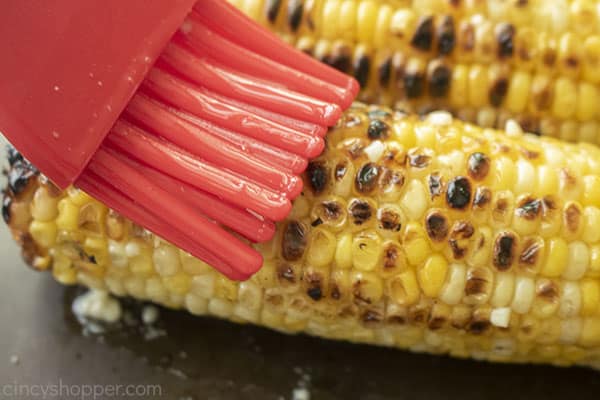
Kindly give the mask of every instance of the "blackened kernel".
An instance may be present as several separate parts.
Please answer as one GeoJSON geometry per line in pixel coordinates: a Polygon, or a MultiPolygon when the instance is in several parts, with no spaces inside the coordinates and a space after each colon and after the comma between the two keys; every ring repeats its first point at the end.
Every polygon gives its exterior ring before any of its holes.
{"type": "Polygon", "coordinates": [[[382,318],[381,314],[373,310],[367,310],[362,314],[361,318],[364,324],[377,324],[381,322],[382,318]]]}
{"type": "Polygon", "coordinates": [[[528,220],[533,220],[539,217],[541,212],[542,205],[540,200],[528,197],[519,202],[516,211],[517,216],[524,218],[528,220]]]}
{"type": "Polygon", "coordinates": [[[399,214],[391,210],[384,210],[378,213],[379,224],[382,229],[390,231],[396,232],[400,231],[401,227],[401,218],[399,214]]]}
{"type": "Polygon", "coordinates": [[[450,88],[451,76],[451,72],[450,68],[441,61],[437,60],[430,63],[430,66],[428,70],[428,86],[430,95],[435,98],[446,97],[450,88]]]}
{"type": "Polygon", "coordinates": [[[405,177],[403,173],[397,170],[387,169],[389,168],[384,168],[380,173],[379,185],[382,189],[386,189],[396,187],[396,189],[400,189],[404,185],[405,181],[405,177]]]}
{"type": "Polygon", "coordinates": [[[276,20],[280,10],[281,6],[281,0],[267,0],[265,8],[267,18],[269,22],[274,23],[276,20]]]}
{"type": "Polygon", "coordinates": [[[437,197],[443,194],[443,180],[442,176],[438,173],[433,173],[435,174],[431,174],[428,178],[428,186],[430,195],[432,200],[436,197],[437,197]]]}
{"type": "Polygon", "coordinates": [[[511,233],[505,232],[497,237],[494,245],[494,249],[493,262],[497,269],[501,271],[509,270],[513,262],[516,251],[516,247],[517,245],[515,235],[511,233]]]}
{"type": "Polygon", "coordinates": [[[422,73],[418,72],[412,73],[407,72],[405,76],[404,74],[403,80],[406,97],[409,99],[414,99],[419,97],[423,94],[424,88],[424,81],[425,79],[422,73]]]}
{"type": "Polygon", "coordinates": [[[449,206],[454,209],[462,209],[466,208],[469,204],[471,200],[471,184],[469,180],[465,177],[459,176],[449,182],[446,194],[446,199],[449,206]]]}
{"type": "Polygon", "coordinates": [[[329,220],[337,220],[342,214],[342,208],[338,202],[334,201],[323,201],[321,204],[323,211],[323,216],[329,220]]]}
{"type": "Polygon", "coordinates": [[[353,69],[354,71],[354,76],[361,87],[365,87],[367,86],[370,70],[370,60],[368,56],[363,54],[354,61],[353,69]]]}
{"type": "Polygon", "coordinates": [[[311,226],[314,227],[316,227],[322,224],[323,224],[323,222],[321,218],[317,218],[311,222],[311,226]]]}
{"type": "Polygon", "coordinates": [[[399,250],[397,246],[392,244],[387,246],[386,247],[383,252],[383,265],[384,269],[391,269],[395,267],[397,263],[399,256],[399,250]]]}
{"type": "Polygon", "coordinates": [[[316,301],[320,300],[322,297],[322,292],[320,287],[312,287],[307,290],[307,295],[311,298],[316,301]]]}
{"type": "Polygon", "coordinates": [[[387,87],[390,81],[391,75],[392,61],[392,57],[387,57],[382,61],[378,67],[377,72],[379,83],[382,87],[387,87]]]}
{"type": "Polygon", "coordinates": [[[356,138],[347,142],[346,142],[344,147],[347,152],[347,153],[352,159],[356,159],[360,157],[364,153],[363,151],[366,146],[365,142],[360,139],[356,138]]]}
{"type": "Polygon", "coordinates": [[[473,50],[475,45],[475,28],[471,23],[461,24],[459,31],[460,39],[461,46],[463,50],[468,52],[473,50]]]}
{"type": "Polygon", "coordinates": [[[285,260],[292,261],[298,260],[302,257],[306,247],[307,241],[306,233],[307,231],[302,223],[295,221],[290,221],[284,229],[282,241],[282,256],[285,260]]]}
{"type": "Polygon", "coordinates": [[[485,179],[488,174],[490,167],[490,159],[485,154],[480,152],[476,152],[471,154],[468,159],[467,166],[468,173],[471,178],[478,181],[485,179]]]}
{"type": "Polygon", "coordinates": [[[333,283],[331,286],[330,295],[331,298],[335,300],[339,300],[341,297],[341,292],[337,284],[333,283]]]}
{"type": "Polygon", "coordinates": [[[554,211],[558,209],[556,197],[549,195],[548,196],[544,196],[542,199],[542,214],[552,213],[554,211]]]}
{"type": "Polygon", "coordinates": [[[486,207],[491,201],[492,195],[490,189],[485,187],[478,187],[475,193],[473,201],[473,209],[482,209],[486,207]]]}
{"type": "Polygon", "coordinates": [[[455,39],[454,22],[452,15],[447,15],[443,17],[437,33],[438,41],[437,40],[438,53],[441,55],[446,55],[451,53],[455,45],[456,37],[455,39]]]}
{"type": "Polygon", "coordinates": [[[292,32],[296,32],[300,25],[302,19],[304,4],[303,0],[290,0],[288,4],[288,24],[292,32]]]}
{"type": "Polygon", "coordinates": [[[508,23],[500,23],[496,29],[496,38],[498,45],[498,54],[499,58],[504,58],[513,56],[514,46],[514,41],[515,29],[513,25],[508,23]]]}
{"type": "Polygon", "coordinates": [[[395,324],[402,325],[406,323],[406,318],[402,316],[398,315],[392,315],[394,316],[389,316],[386,320],[387,322],[391,324],[395,324]]]}
{"type": "Polygon", "coordinates": [[[360,168],[356,175],[355,184],[356,190],[360,193],[369,193],[375,188],[377,184],[377,180],[379,176],[379,168],[376,164],[372,163],[367,163],[360,168]]]}
{"type": "Polygon", "coordinates": [[[491,105],[495,107],[499,107],[502,103],[507,93],[508,89],[508,81],[505,77],[497,79],[492,86],[489,93],[489,100],[491,105]]]}
{"type": "Polygon", "coordinates": [[[373,211],[369,203],[363,200],[356,199],[351,201],[349,205],[349,213],[353,219],[354,225],[361,225],[366,222],[372,217],[373,211]]]}
{"type": "Polygon", "coordinates": [[[442,214],[438,212],[434,211],[426,216],[425,223],[426,230],[429,237],[434,241],[440,242],[444,241],[448,234],[449,227],[447,218],[442,214]]]}
{"type": "Polygon", "coordinates": [[[428,328],[431,330],[438,330],[442,328],[448,320],[444,317],[440,316],[430,316],[429,320],[428,321],[428,328]]]}
{"type": "Polygon", "coordinates": [[[519,257],[519,265],[525,268],[536,265],[539,256],[543,245],[538,241],[531,239],[529,239],[524,242],[522,251],[519,257]]]}
{"type": "Polygon", "coordinates": [[[352,66],[352,58],[350,49],[346,45],[342,45],[334,48],[331,55],[325,60],[327,64],[340,71],[345,73],[349,73],[352,66]]]}
{"type": "Polygon", "coordinates": [[[411,45],[417,49],[427,51],[431,50],[433,39],[434,34],[434,30],[433,17],[431,16],[420,17],[416,27],[415,32],[411,40],[411,45]]]}
{"type": "Polygon", "coordinates": [[[311,161],[308,165],[306,171],[307,176],[309,185],[312,190],[314,194],[318,195],[326,188],[328,181],[329,176],[329,172],[326,164],[322,161],[311,161]]]}
{"type": "Polygon", "coordinates": [[[8,195],[5,193],[3,198],[2,209],[2,216],[5,223],[9,225],[11,217],[11,212],[12,198],[8,195]]]}
{"type": "Polygon", "coordinates": [[[466,296],[478,296],[487,293],[488,290],[491,283],[482,273],[475,269],[467,273],[467,277],[464,291],[466,296]]]}
{"type": "Polygon", "coordinates": [[[369,126],[367,132],[369,138],[374,140],[379,139],[384,139],[389,136],[390,126],[385,122],[379,119],[374,119],[370,121],[369,126]]]}

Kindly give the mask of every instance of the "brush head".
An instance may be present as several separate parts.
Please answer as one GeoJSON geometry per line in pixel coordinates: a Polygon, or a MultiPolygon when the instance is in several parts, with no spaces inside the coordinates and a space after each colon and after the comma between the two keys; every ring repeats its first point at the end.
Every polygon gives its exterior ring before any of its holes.
{"type": "Polygon", "coordinates": [[[74,181],[85,167],[168,41],[192,8],[195,0],[52,0],[20,0],[3,3],[0,15],[0,48],[3,58],[0,68],[0,131],[35,165],[57,185],[64,188],[74,181]]]}

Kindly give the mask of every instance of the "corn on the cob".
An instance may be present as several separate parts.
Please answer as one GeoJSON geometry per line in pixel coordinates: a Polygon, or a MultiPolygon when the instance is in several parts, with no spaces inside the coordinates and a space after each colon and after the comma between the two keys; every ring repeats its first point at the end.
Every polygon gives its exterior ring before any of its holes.
{"type": "Polygon", "coordinates": [[[528,0],[455,1],[446,0],[230,0],[249,15],[281,35],[292,44],[319,59],[355,76],[363,87],[361,100],[391,105],[410,111],[445,109],[462,118],[487,127],[503,127],[507,119],[517,119],[526,130],[573,141],[578,140],[600,143],[600,10],[598,1],[582,0],[528,0]]]}
{"type": "Polygon", "coordinates": [[[384,108],[355,104],[329,134],[326,152],[309,165],[305,178],[305,191],[295,202],[291,216],[279,226],[274,240],[258,246],[266,261],[259,273],[244,283],[230,281],[206,265],[133,224],[78,190],[58,191],[12,152],[8,186],[2,213],[22,247],[26,260],[37,269],[50,269],[57,280],[65,284],[81,284],[155,302],[201,315],[208,314],[241,322],[251,322],[286,332],[305,332],[319,336],[466,357],[502,361],[594,365],[600,368],[600,149],[588,144],[564,144],[554,139],[523,135],[515,123],[509,123],[506,134],[456,121],[446,112],[435,112],[421,118],[384,108]]]}

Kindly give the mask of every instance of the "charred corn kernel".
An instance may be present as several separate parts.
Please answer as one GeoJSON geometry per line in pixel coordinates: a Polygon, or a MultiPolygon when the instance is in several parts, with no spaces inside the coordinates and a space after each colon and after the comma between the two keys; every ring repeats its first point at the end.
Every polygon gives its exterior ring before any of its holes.
{"type": "Polygon", "coordinates": [[[547,241],[546,246],[546,261],[542,267],[541,274],[548,277],[558,277],[562,275],[566,269],[569,256],[569,251],[567,242],[560,238],[554,238],[547,241]]]}
{"type": "MultiPolygon", "coordinates": [[[[105,288],[117,295],[127,295],[176,308],[184,308],[197,315],[214,315],[240,322],[251,322],[289,332],[304,332],[328,337],[504,361],[549,361],[561,364],[593,359],[600,345],[593,345],[594,319],[599,317],[600,233],[595,222],[596,206],[588,204],[585,196],[593,197],[594,184],[586,186],[585,180],[598,175],[600,150],[588,145],[570,145],[522,134],[516,126],[507,125],[511,136],[458,122],[446,113],[434,113],[421,118],[359,103],[346,112],[342,122],[331,130],[324,154],[312,162],[313,168],[326,172],[327,184],[321,186],[305,174],[305,192],[286,221],[280,222],[272,242],[255,246],[266,260],[261,271],[245,282],[232,282],[202,262],[140,228],[91,199],[72,202],[70,192],[52,191],[42,179],[31,179],[26,194],[7,193],[8,200],[22,207],[10,207],[8,219],[16,238],[30,238],[25,252],[32,265],[44,257],[58,281],[105,288]],[[56,200],[57,214],[46,222],[47,215],[30,212],[45,189],[56,200]],[[53,222],[57,231],[46,232],[47,240],[32,233],[53,222]],[[73,224],[70,228],[64,211],[70,207],[73,224]],[[365,180],[364,167],[368,163],[373,174],[365,180]],[[581,346],[586,356],[578,356],[575,346],[581,346]],[[374,156],[380,142],[384,152],[374,156]],[[368,129],[372,124],[386,129],[368,129]]],[[[275,23],[285,23],[285,14],[280,14],[275,23]]],[[[413,49],[424,57],[429,52],[413,49]]],[[[504,121],[511,118],[497,112],[504,121]]]]}
{"type": "Polygon", "coordinates": [[[427,259],[425,263],[418,271],[419,284],[425,295],[431,297],[437,297],[445,281],[448,268],[448,264],[445,258],[440,255],[433,255],[427,259]]]}

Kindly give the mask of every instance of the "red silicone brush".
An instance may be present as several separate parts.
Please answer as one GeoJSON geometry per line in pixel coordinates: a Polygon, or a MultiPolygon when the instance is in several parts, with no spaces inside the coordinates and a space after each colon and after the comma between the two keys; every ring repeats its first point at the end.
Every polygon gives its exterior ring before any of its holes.
{"type": "Polygon", "coordinates": [[[0,129],[20,152],[61,188],[74,184],[129,218],[203,260],[233,279],[246,279],[260,268],[263,258],[247,243],[269,240],[275,232],[274,222],[285,218],[291,209],[291,200],[303,190],[299,174],[307,167],[307,160],[322,153],[327,127],[334,124],[359,90],[355,81],[289,47],[222,0],[22,0],[5,3],[0,14],[0,49],[4,57],[0,67],[0,129]]]}

